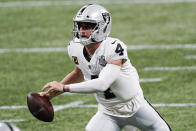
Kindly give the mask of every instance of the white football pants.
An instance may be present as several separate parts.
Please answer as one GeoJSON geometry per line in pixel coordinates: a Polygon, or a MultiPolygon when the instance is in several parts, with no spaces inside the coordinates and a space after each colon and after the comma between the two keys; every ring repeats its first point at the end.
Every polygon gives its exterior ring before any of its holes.
{"type": "Polygon", "coordinates": [[[140,108],[133,116],[124,118],[120,117],[111,116],[99,111],[93,116],[86,127],[86,131],[121,131],[123,128],[124,130],[125,131],[138,131],[139,128],[142,131],[171,131],[170,127],[168,125],[163,119],[154,109],[145,99],[141,107],[140,108]]]}

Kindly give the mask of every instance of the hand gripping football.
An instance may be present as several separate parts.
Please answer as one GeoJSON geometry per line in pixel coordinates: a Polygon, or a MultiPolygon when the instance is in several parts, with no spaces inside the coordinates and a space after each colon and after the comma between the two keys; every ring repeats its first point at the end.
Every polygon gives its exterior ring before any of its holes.
{"type": "Polygon", "coordinates": [[[38,119],[45,122],[51,122],[53,120],[54,116],[54,112],[53,107],[49,100],[45,97],[44,96],[40,96],[40,94],[36,93],[29,93],[27,96],[27,102],[28,108],[32,115],[38,119]]]}

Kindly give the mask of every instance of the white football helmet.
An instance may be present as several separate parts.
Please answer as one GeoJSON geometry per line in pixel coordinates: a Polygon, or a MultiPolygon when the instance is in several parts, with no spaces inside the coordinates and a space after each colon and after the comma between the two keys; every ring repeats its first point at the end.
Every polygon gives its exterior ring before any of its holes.
{"type": "Polygon", "coordinates": [[[93,43],[99,42],[105,40],[108,36],[110,32],[111,28],[112,20],[109,12],[103,7],[99,5],[95,4],[88,4],[90,5],[83,6],[78,12],[73,20],[73,40],[76,42],[78,42],[84,45],[87,45],[93,43]],[[92,23],[96,24],[89,38],[82,38],[81,33],[78,24],[79,23],[81,22],[92,23]]]}
{"type": "Polygon", "coordinates": [[[13,124],[4,122],[0,122],[0,131],[20,131],[20,129],[16,126],[13,124]]]}

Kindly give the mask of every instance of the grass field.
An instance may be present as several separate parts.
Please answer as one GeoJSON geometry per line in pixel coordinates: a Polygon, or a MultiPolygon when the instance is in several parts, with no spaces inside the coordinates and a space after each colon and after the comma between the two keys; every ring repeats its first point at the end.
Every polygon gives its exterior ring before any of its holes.
{"type": "MultiPolygon", "coordinates": [[[[109,4],[103,5],[111,12],[113,20],[112,31],[110,36],[119,38],[128,45],[164,45],[187,44],[192,44],[196,43],[196,3],[172,3],[156,4],[144,3],[138,4],[134,3],[114,4],[109,4]]],[[[59,5],[57,6],[36,6],[0,7],[0,49],[31,48],[37,48],[60,47],[65,48],[71,39],[72,19],[81,5],[59,5]]],[[[167,71],[163,70],[159,71],[154,70],[150,71],[143,70],[146,67],[191,67],[196,66],[196,59],[186,59],[185,56],[196,56],[196,48],[188,49],[182,48],[180,49],[155,49],[129,50],[128,53],[132,63],[138,70],[140,78],[162,78],[162,81],[156,82],[149,82],[141,83],[145,96],[151,104],[167,103],[165,104],[196,103],[195,93],[196,95],[196,70],[189,68],[183,70],[167,71]]],[[[43,85],[48,82],[55,80],[59,81],[72,70],[74,65],[68,57],[67,52],[38,52],[34,53],[10,52],[0,54],[0,106],[22,106],[26,105],[26,97],[29,92],[40,92],[43,85]]],[[[15,109],[0,109],[0,121],[22,119],[25,121],[17,122],[12,122],[16,125],[23,131],[80,131],[84,130],[85,126],[93,115],[98,110],[95,108],[69,108],[55,112],[55,117],[53,123],[46,123],[36,120],[29,112],[27,108],[15,109]]],[[[196,131],[196,106],[171,107],[164,106],[156,108],[169,124],[174,131],[196,131]]],[[[96,105],[97,103],[92,94],[85,95],[81,94],[67,95],[66,94],[55,98],[52,101],[53,105],[62,105],[77,101],[83,101],[83,105],[96,105]]],[[[1,2],[8,2],[8,0],[1,0],[1,2]]]]}

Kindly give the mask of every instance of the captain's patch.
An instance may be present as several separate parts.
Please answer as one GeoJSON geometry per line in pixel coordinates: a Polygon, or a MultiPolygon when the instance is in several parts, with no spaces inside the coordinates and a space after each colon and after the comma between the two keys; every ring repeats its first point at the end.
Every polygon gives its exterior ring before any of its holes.
{"type": "Polygon", "coordinates": [[[76,56],[72,56],[73,62],[78,65],[79,64],[78,60],[76,56]]]}

